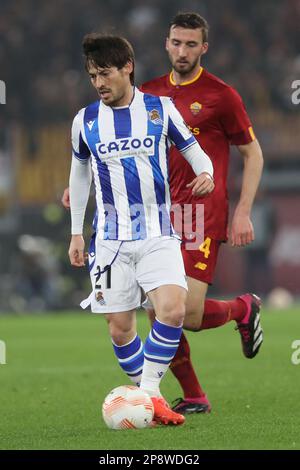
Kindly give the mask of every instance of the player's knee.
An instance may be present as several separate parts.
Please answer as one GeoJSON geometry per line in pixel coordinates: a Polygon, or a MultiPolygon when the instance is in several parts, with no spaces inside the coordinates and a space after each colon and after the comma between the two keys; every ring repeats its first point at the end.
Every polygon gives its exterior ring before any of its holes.
{"type": "Polygon", "coordinates": [[[123,325],[115,324],[114,322],[110,321],[109,323],[108,321],[109,332],[113,342],[117,345],[120,346],[126,344],[134,337],[135,333],[133,330],[131,325],[123,325]]]}
{"type": "Polygon", "coordinates": [[[130,331],[118,330],[114,330],[116,329],[112,330],[111,329],[110,333],[112,340],[117,346],[122,346],[129,343],[130,341],[129,336],[133,336],[132,337],[131,339],[133,339],[134,335],[130,335],[130,331]]]}
{"type": "Polygon", "coordinates": [[[169,325],[174,326],[178,326],[182,325],[184,320],[185,314],[185,303],[183,300],[176,302],[172,301],[164,302],[161,308],[159,313],[157,313],[157,318],[163,322],[169,325]]]}
{"type": "Polygon", "coordinates": [[[197,305],[187,305],[185,318],[184,327],[192,331],[198,331],[201,329],[202,319],[203,321],[204,307],[204,302],[203,304],[197,305]]]}
{"type": "Polygon", "coordinates": [[[185,319],[183,326],[184,329],[190,331],[197,332],[201,330],[201,322],[196,318],[187,318],[189,319],[185,319]]]}
{"type": "Polygon", "coordinates": [[[200,304],[200,306],[194,306],[194,309],[190,306],[187,307],[184,323],[184,328],[188,330],[196,332],[201,330],[201,326],[203,317],[203,308],[200,304]]]}
{"type": "Polygon", "coordinates": [[[204,312],[204,303],[196,304],[190,304],[188,303],[186,307],[186,317],[190,316],[193,317],[198,318],[201,323],[202,321],[203,316],[204,312]]]}

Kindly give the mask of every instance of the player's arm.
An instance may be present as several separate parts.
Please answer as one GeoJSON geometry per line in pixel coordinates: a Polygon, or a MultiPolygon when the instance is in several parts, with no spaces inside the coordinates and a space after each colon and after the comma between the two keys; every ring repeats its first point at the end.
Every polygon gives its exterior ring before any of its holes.
{"type": "Polygon", "coordinates": [[[61,200],[62,205],[67,209],[71,208],[70,207],[70,202],[69,187],[67,187],[66,189],[65,187],[61,200]]]}
{"type": "Polygon", "coordinates": [[[69,250],[69,257],[72,265],[78,267],[84,266],[84,240],[82,235],[83,229],[84,218],[89,196],[92,177],[90,164],[86,163],[82,163],[72,156],[72,161],[69,184],[71,220],[71,240],[69,250]]]}
{"type": "Polygon", "coordinates": [[[207,154],[203,150],[184,122],[182,117],[171,101],[169,101],[168,104],[169,109],[167,134],[172,143],[173,143],[192,167],[196,177],[186,186],[191,188],[193,195],[203,195],[209,193],[214,190],[213,173],[213,166],[211,161],[207,154]]]}
{"type": "Polygon", "coordinates": [[[239,200],[233,216],[230,233],[230,239],[232,246],[243,246],[251,243],[254,239],[254,232],[251,220],[251,210],[257,189],[261,176],[263,165],[263,160],[261,148],[254,134],[251,122],[247,113],[242,99],[236,90],[230,87],[225,87],[223,93],[221,103],[220,120],[228,139],[231,144],[237,146],[244,160],[244,166],[242,186],[239,200]]]}
{"type": "Polygon", "coordinates": [[[254,231],[251,219],[251,211],[257,190],[261,177],[263,166],[263,157],[261,148],[257,140],[255,140],[247,144],[238,146],[238,149],[244,160],[244,165],[241,191],[239,200],[233,215],[230,237],[232,246],[244,246],[250,243],[254,240],[254,231]]]}
{"type": "Polygon", "coordinates": [[[69,194],[71,217],[71,239],[68,254],[72,265],[78,267],[84,266],[84,240],[82,235],[83,229],[84,218],[89,196],[92,177],[91,166],[89,161],[90,153],[88,148],[82,137],[81,122],[80,112],[74,119],[72,129],[72,147],[73,151],[69,183],[69,194]]]}
{"type": "Polygon", "coordinates": [[[213,191],[214,187],[213,174],[213,167],[212,163],[210,159],[200,146],[197,141],[186,150],[181,151],[182,154],[192,167],[194,172],[197,176],[189,183],[186,186],[191,188],[193,195],[201,196],[209,193],[213,191]]]}

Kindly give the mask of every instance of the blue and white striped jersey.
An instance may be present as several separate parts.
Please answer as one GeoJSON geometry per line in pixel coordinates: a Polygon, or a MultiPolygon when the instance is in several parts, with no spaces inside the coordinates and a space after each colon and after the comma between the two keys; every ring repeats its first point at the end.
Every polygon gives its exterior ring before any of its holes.
{"type": "Polygon", "coordinates": [[[97,211],[94,221],[94,227],[100,239],[125,240],[137,240],[172,234],[173,230],[170,219],[170,210],[171,204],[168,177],[168,147],[173,143],[181,152],[193,145],[198,144],[170,99],[166,97],[158,97],[142,93],[135,87],[134,98],[129,106],[118,108],[107,107],[102,101],[97,101],[79,111],[73,122],[72,131],[72,139],[73,155],[83,163],[91,162],[96,194],[97,211]]]}

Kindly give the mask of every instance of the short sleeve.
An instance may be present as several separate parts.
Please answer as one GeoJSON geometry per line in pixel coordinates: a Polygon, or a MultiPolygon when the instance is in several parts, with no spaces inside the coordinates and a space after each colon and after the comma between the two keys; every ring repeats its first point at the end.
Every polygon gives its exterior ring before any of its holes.
{"type": "Polygon", "coordinates": [[[185,123],[183,118],[171,100],[168,98],[166,102],[166,107],[168,115],[167,117],[168,121],[167,126],[167,133],[168,137],[180,152],[186,150],[191,146],[198,142],[197,141],[185,123]]]}
{"type": "Polygon", "coordinates": [[[75,117],[73,121],[71,134],[72,146],[72,155],[83,163],[87,161],[90,156],[90,152],[89,148],[84,140],[83,135],[83,121],[84,109],[81,109],[75,117]]]}
{"type": "Polygon", "coordinates": [[[222,99],[221,122],[227,137],[232,145],[244,145],[256,140],[251,122],[245,108],[245,106],[240,96],[237,91],[230,87],[225,89],[222,95],[222,99]]]}

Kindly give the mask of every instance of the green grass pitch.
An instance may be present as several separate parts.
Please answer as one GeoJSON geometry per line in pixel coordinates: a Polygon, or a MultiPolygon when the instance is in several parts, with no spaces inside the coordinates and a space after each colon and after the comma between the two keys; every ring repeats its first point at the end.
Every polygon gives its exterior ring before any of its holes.
{"type": "MultiPolygon", "coordinates": [[[[139,430],[113,431],[106,428],[101,416],[101,404],[106,394],[114,387],[129,382],[118,366],[114,357],[104,318],[79,312],[49,315],[0,316],[0,340],[5,341],[7,350],[7,363],[0,366],[0,449],[138,449],[143,450],[198,449],[300,449],[300,365],[293,365],[291,361],[293,340],[300,339],[300,309],[296,306],[288,310],[273,312],[266,310],[262,313],[265,341],[258,356],[251,361],[242,356],[239,336],[232,323],[218,329],[188,334],[195,366],[204,387],[211,401],[213,409],[210,415],[189,415],[183,427],[157,427],[153,429],[139,430]]],[[[169,401],[181,395],[180,388],[169,371],[162,384],[162,392],[169,401]]],[[[138,317],[139,332],[144,339],[149,329],[145,314],[141,313],[138,317]]]]}

